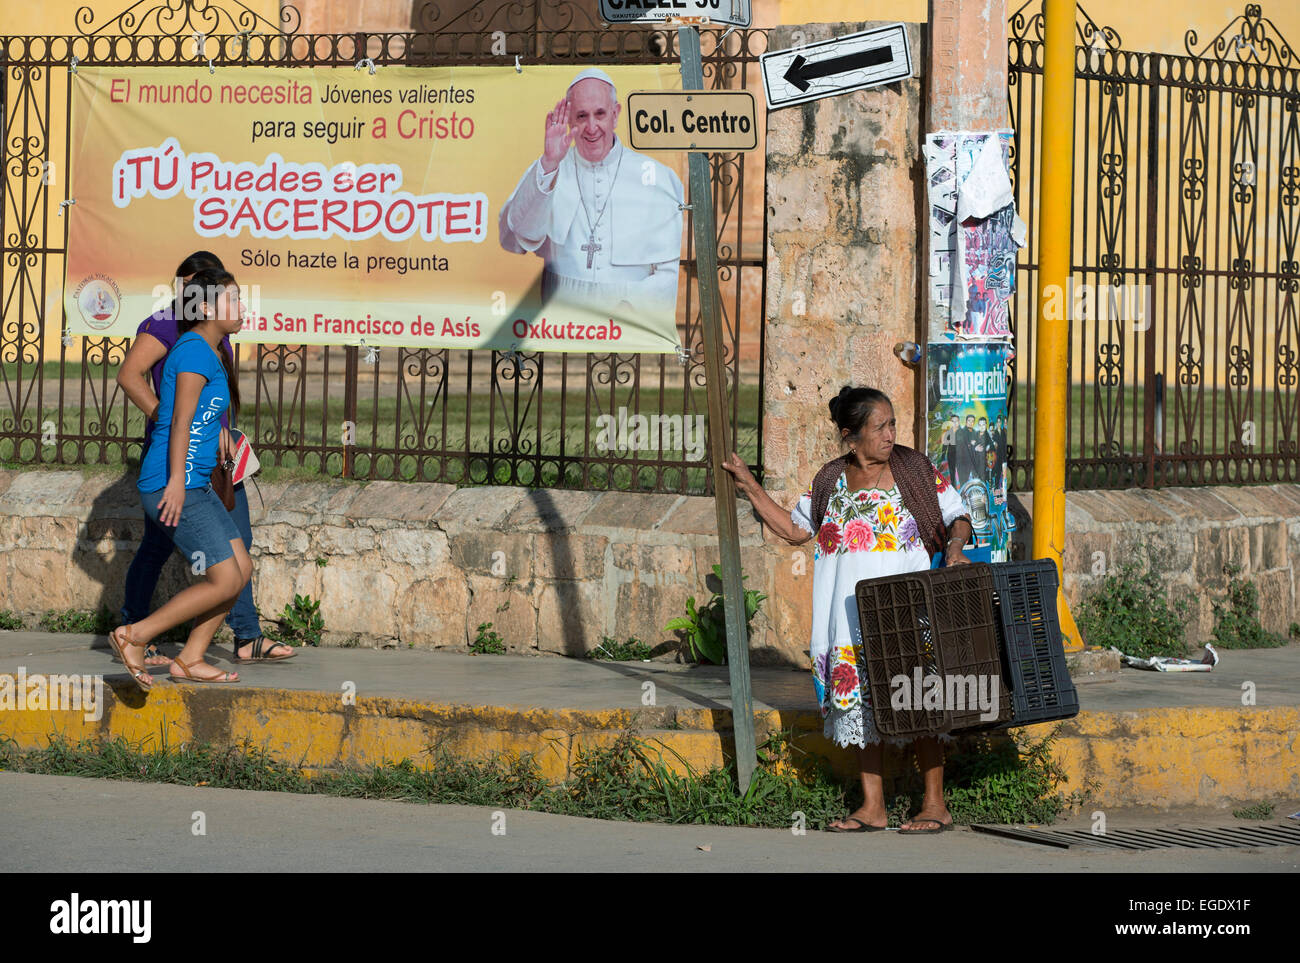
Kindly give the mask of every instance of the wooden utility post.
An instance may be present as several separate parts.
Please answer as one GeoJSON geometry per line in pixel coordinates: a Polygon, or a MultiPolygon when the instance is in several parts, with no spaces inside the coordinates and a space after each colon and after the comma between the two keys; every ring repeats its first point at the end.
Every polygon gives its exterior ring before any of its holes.
{"type": "MultiPolygon", "coordinates": [[[[732,448],[725,401],[726,378],[722,358],[722,331],[717,270],[717,243],[708,155],[692,151],[688,155],[691,206],[705,354],[709,445],[719,536],[736,761],[741,793],[747,792],[756,764],[756,751],[747,636],[734,479],[722,466],[732,448]]],[[[679,26],[678,33],[683,88],[690,91],[704,89],[699,34],[692,26],[679,26]]]]}

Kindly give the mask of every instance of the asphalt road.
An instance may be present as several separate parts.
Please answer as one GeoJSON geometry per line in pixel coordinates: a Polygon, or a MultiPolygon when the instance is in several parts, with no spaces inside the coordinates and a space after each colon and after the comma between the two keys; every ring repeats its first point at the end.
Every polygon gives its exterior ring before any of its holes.
{"type": "MultiPolygon", "coordinates": [[[[1066,851],[994,838],[963,829],[931,837],[887,834],[835,835],[811,830],[801,837],[789,831],[611,822],[528,812],[110,781],[4,772],[0,776],[0,871],[15,872],[520,872],[785,872],[789,871],[886,872],[1161,872],[1185,874],[1300,871],[1300,847],[1242,850],[1169,850],[1127,853],[1066,851]]],[[[1161,825],[1241,825],[1225,812],[1187,811],[1176,814],[1108,812],[1108,824],[1113,828],[1161,825]]]]}

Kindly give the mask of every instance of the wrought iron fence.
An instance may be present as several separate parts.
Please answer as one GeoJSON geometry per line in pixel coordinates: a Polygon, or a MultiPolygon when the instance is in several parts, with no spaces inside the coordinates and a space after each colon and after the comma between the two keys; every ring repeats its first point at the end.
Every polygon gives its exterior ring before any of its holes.
{"type": "MultiPolygon", "coordinates": [[[[103,23],[85,6],[75,14],[75,36],[0,37],[4,190],[0,212],[0,465],[123,463],[139,458],[144,419],[114,382],[129,339],[67,336],[61,300],[62,261],[67,237],[60,202],[66,202],[71,90],[66,73],[75,66],[353,66],[368,56],[377,66],[523,63],[576,64],[677,63],[674,31],[603,25],[594,1],[500,0],[417,6],[410,31],[397,33],[305,34],[297,9],[283,4],[278,23],[266,20],[236,0],[142,0],[103,23]]],[[[243,344],[237,350],[245,412],[241,417],[265,465],[317,475],[442,482],[701,493],[713,490],[706,463],[685,450],[640,454],[597,445],[602,414],[702,416],[707,410],[692,228],[688,219],[678,309],[684,357],[388,348],[363,354],[356,347],[243,344]]],[[[732,439],[751,466],[761,471],[761,348],[765,258],[762,154],[713,154],[712,176],[732,439]]],[[[754,83],[766,32],[703,30],[705,85],[726,89],[754,83]]],[[[158,266],[162,281],[173,265],[158,266]]]]}
{"type": "MultiPolygon", "coordinates": [[[[1300,480],[1300,389],[1300,304],[1300,72],[1295,54],[1255,4],[1206,44],[1188,29],[1184,55],[1129,52],[1114,30],[1097,26],[1081,9],[1077,24],[1072,285],[1060,298],[1071,330],[1067,485],[1071,488],[1112,488],[1300,480]]],[[[1009,91],[1017,204],[1035,236],[1043,52],[1041,15],[1026,17],[1023,8],[1011,19],[1009,91]]],[[[1033,246],[1022,251],[1013,313],[1018,358],[1011,427],[1014,487],[1032,488],[1034,318],[1039,310],[1033,246]]]]}

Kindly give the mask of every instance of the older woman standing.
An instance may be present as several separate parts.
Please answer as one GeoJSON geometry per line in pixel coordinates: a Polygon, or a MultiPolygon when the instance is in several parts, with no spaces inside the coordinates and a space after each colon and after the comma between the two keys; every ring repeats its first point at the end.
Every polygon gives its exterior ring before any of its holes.
{"type": "MultiPolygon", "coordinates": [[[[793,511],[786,511],[767,494],[735,453],[723,464],[735,477],[738,488],[751,501],[763,522],[790,544],[802,544],[815,536],[811,651],[815,687],[823,715],[825,736],[843,747],[858,745],[864,802],[858,810],[828,827],[833,832],[871,832],[887,827],[882,774],[884,737],[877,730],[865,680],[860,679],[864,645],[855,600],[855,587],[860,580],[929,569],[932,553],[943,551],[949,565],[969,562],[962,552],[972,528],[960,495],[920,452],[895,443],[896,421],[889,397],[874,389],[844,387],[829,404],[831,415],[850,451],[824,465],[793,511]]],[[[938,833],[952,827],[943,792],[943,751],[936,737],[915,739],[917,758],[924,777],[925,793],[920,812],[900,828],[903,833],[938,833]]]]}

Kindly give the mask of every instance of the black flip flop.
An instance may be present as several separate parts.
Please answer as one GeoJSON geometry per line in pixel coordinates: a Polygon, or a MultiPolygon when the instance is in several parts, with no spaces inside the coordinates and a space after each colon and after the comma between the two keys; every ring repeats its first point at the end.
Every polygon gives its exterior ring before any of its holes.
{"type": "Polygon", "coordinates": [[[937,834],[952,830],[954,822],[950,821],[945,823],[933,818],[914,818],[909,822],[916,823],[933,823],[938,828],[930,829],[899,829],[899,833],[904,835],[919,834],[937,834]]]}
{"type": "Polygon", "coordinates": [[[888,827],[878,827],[867,824],[856,817],[848,816],[836,821],[857,823],[859,828],[854,829],[836,828],[828,825],[827,831],[834,833],[857,833],[886,831],[888,827]]]}

